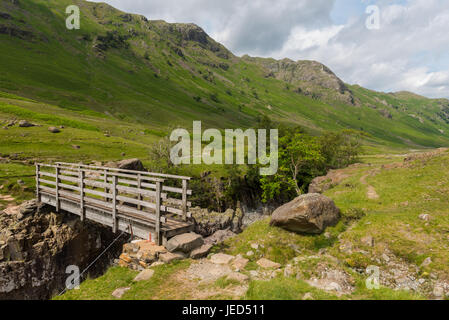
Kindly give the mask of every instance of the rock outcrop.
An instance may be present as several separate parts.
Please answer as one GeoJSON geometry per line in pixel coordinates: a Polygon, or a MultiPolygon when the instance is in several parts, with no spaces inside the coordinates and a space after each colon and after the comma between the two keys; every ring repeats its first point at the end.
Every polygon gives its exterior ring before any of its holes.
{"type": "Polygon", "coordinates": [[[328,226],[332,226],[336,224],[340,217],[340,211],[335,205],[333,201],[327,197],[319,194],[306,194],[298,197],[292,201],[276,209],[272,216],[270,225],[280,227],[289,231],[304,233],[318,234],[323,232],[328,226]]]}
{"type": "Polygon", "coordinates": [[[197,208],[191,208],[192,217],[194,221],[195,225],[195,232],[205,237],[209,236],[216,232],[220,230],[229,229],[236,233],[240,232],[242,228],[242,223],[243,215],[242,211],[238,208],[237,210],[229,209],[222,213],[196,207],[197,208]]]}
{"type": "Polygon", "coordinates": [[[342,170],[330,170],[326,176],[315,177],[310,184],[308,189],[308,193],[322,193],[338,185],[345,179],[350,176],[342,170]]]}

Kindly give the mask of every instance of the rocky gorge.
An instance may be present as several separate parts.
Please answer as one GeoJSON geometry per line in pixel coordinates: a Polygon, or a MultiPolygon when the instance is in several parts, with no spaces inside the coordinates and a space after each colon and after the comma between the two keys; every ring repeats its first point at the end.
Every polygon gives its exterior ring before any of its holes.
{"type": "MultiPolygon", "coordinates": [[[[0,299],[48,299],[64,290],[67,277],[70,275],[66,273],[67,266],[77,266],[81,273],[95,259],[100,255],[103,251],[116,237],[109,229],[92,223],[81,223],[77,217],[64,214],[56,214],[52,212],[51,208],[37,203],[34,199],[19,206],[11,207],[0,213],[0,299]]],[[[122,244],[128,240],[127,236],[123,236],[88,269],[84,276],[97,276],[104,272],[121,249],[122,244]]]]}

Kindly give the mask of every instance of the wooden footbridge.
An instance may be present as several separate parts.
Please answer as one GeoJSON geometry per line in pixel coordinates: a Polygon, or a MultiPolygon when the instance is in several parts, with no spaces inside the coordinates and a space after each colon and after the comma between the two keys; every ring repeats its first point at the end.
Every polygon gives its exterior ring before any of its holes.
{"type": "Polygon", "coordinates": [[[189,177],[94,166],[58,162],[54,165],[46,164],[36,164],[36,187],[38,201],[55,207],[57,212],[63,210],[79,216],[82,221],[89,220],[111,227],[114,232],[123,231],[141,238],[151,240],[160,245],[173,236],[194,230],[193,223],[187,221],[190,216],[189,209],[191,205],[187,197],[193,193],[188,188],[189,177]]]}

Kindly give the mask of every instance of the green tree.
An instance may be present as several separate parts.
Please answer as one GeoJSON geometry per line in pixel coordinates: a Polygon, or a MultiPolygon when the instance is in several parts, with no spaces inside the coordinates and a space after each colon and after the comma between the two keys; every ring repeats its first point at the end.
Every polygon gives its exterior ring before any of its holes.
{"type": "Polygon", "coordinates": [[[261,178],[262,198],[264,202],[275,199],[286,201],[290,200],[294,197],[303,193],[305,189],[313,178],[320,173],[320,170],[323,166],[324,158],[321,153],[321,146],[316,138],[300,132],[300,129],[289,131],[292,132],[279,138],[279,164],[277,173],[272,176],[265,176],[261,178]]]}

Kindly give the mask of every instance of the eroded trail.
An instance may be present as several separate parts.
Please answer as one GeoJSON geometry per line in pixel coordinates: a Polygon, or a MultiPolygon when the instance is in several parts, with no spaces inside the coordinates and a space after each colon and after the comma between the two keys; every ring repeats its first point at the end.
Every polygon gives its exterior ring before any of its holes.
{"type": "Polygon", "coordinates": [[[376,169],[374,170],[370,170],[367,174],[363,175],[360,179],[360,183],[367,186],[367,188],[366,197],[371,200],[376,200],[380,198],[378,194],[373,186],[368,184],[368,183],[366,180],[367,177],[375,175],[377,170],[376,169]]]}

